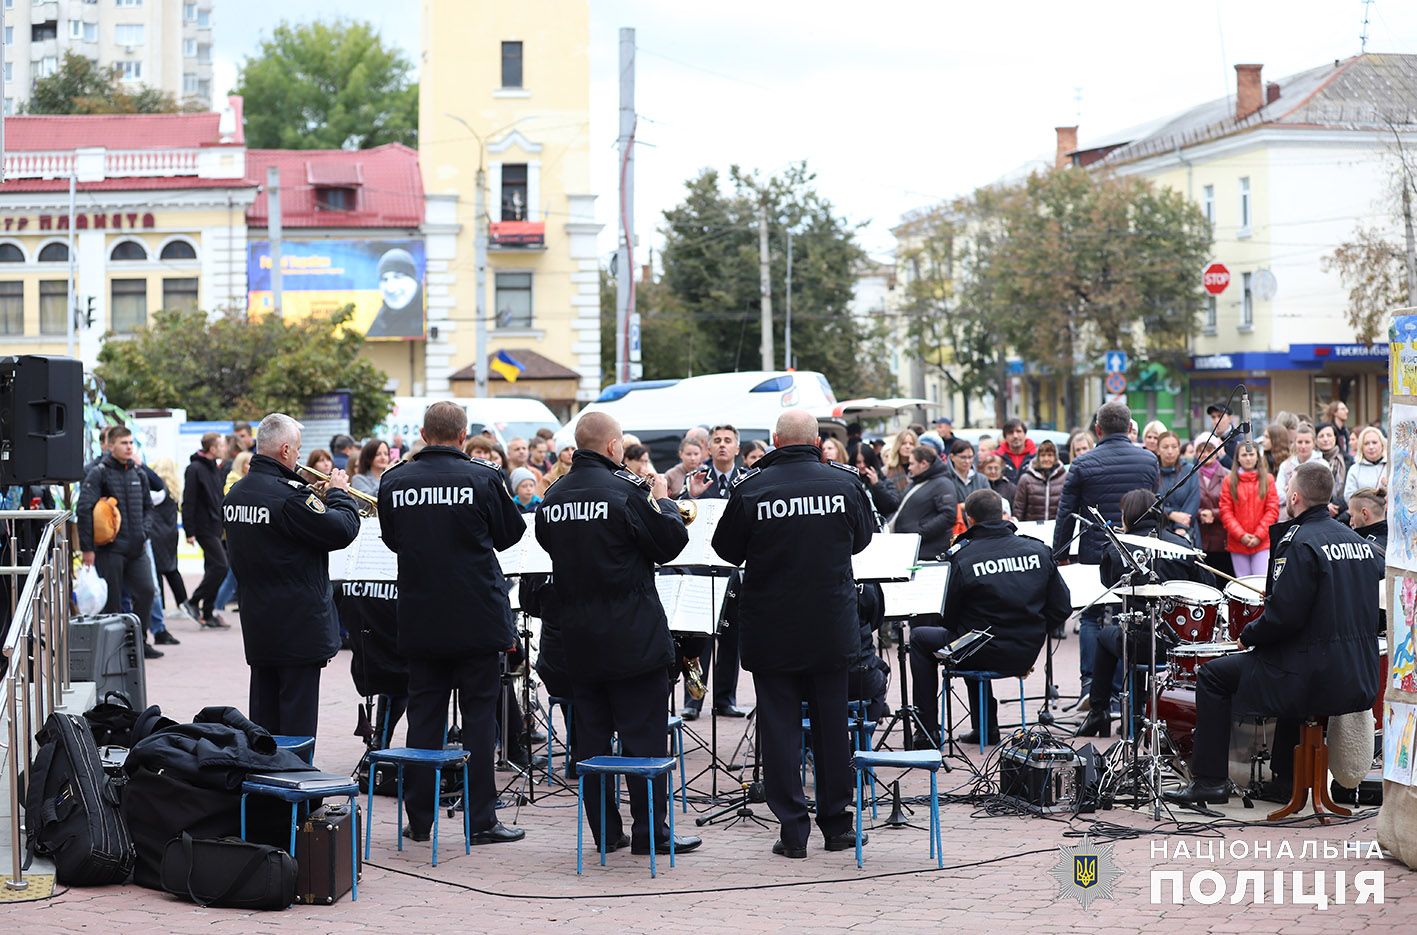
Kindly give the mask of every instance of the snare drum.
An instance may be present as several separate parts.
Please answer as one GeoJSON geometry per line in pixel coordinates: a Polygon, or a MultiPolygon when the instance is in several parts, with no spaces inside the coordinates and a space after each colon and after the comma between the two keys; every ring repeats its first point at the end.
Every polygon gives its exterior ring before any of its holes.
{"type": "Polygon", "coordinates": [[[1265,598],[1264,593],[1257,593],[1265,590],[1266,577],[1261,574],[1243,577],[1226,585],[1223,592],[1226,600],[1229,636],[1237,639],[1245,626],[1257,619],[1263,614],[1265,598]]]}
{"type": "Polygon", "coordinates": [[[1168,580],[1163,585],[1170,595],[1161,599],[1160,608],[1161,621],[1184,643],[1206,643],[1226,635],[1220,623],[1220,610],[1225,601],[1221,591],[1207,585],[1185,580],[1168,580]]]}
{"type": "Polygon", "coordinates": [[[1168,664],[1168,684],[1195,685],[1198,668],[1207,662],[1242,651],[1236,642],[1224,642],[1192,643],[1175,647],[1170,650],[1168,664]]]}

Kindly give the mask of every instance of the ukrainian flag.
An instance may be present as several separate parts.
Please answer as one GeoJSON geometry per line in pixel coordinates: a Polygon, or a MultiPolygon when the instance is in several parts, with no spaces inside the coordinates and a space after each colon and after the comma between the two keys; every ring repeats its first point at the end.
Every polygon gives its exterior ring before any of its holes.
{"type": "Polygon", "coordinates": [[[489,365],[491,370],[501,375],[508,383],[514,383],[525,369],[524,365],[512,357],[506,351],[498,351],[492,358],[489,365]]]}

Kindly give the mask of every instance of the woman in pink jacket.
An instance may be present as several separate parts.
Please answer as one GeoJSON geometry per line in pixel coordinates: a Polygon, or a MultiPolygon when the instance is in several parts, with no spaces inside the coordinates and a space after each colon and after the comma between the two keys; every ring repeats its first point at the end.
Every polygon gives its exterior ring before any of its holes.
{"type": "Polygon", "coordinates": [[[1232,558],[1235,576],[1266,575],[1269,555],[1269,527],[1277,521],[1279,514],[1279,502],[1276,486],[1258,449],[1252,442],[1245,442],[1236,448],[1233,468],[1222,486],[1219,506],[1221,519],[1227,534],[1227,546],[1232,558]]]}

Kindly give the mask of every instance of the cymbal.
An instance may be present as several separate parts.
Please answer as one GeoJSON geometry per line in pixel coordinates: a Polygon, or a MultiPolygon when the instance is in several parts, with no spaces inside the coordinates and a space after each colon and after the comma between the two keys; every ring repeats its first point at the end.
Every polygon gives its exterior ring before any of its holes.
{"type": "Polygon", "coordinates": [[[1176,590],[1163,584],[1143,584],[1130,587],[1117,586],[1112,589],[1112,593],[1121,597],[1152,598],[1161,598],[1172,597],[1176,595],[1176,590]]]}
{"type": "Polygon", "coordinates": [[[1124,543],[1151,551],[1171,555],[1187,557],[1192,557],[1203,554],[1192,547],[1176,544],[1156,537],[1117,533],[1118,540],[1124,543]]]}

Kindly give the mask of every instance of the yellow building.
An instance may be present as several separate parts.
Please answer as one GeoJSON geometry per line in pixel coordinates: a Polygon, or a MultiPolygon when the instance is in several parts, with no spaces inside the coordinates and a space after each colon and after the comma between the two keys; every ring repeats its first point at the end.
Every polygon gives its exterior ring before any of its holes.
{"type": "Polygon", "coordinates": [[[0,353],[72,354],[92,368],[105,334],[127,334],[145,325],[154,311],[163,308],[241,309],[245,302],[246,209],[256,192],[245,176],[245,151],[240,130],[240,98],[233,98],[223,113],[95,116],[24,116],[5,119],[5,181],[0,186],[0,353]],[[76,195],[71,229],[69,179],[75,179],[76,195]]]}
{"type": "Polygon", "coordinates": [[[560,368],[549,380],[490,381],[489,393],[541,396],[564,416],[600,392],[599,269],[589,153],[589,6],[587,0],[527,0],[513,5],[476,0],[423,0],[423,51],[420,84],[420,166],[428,202],[425,232],[428,255],[428,335],[425,372],[428,394],[449,393],[455,380],[462,386],[475,373],[476,233],[485,223],[489,242],[485,300],[489,353],[531,351],[560,368]],[[478,166],[485,168],[485,217],[475,214],[478,166]],[[565,398],[566,373],[578,374],[574,398],[565,398]]]}

